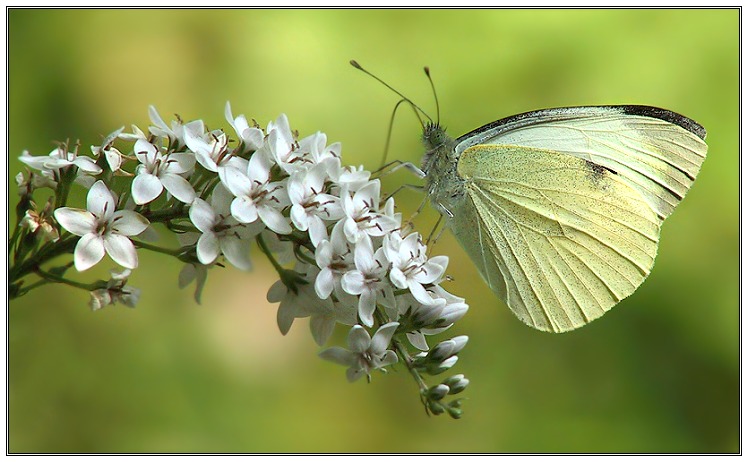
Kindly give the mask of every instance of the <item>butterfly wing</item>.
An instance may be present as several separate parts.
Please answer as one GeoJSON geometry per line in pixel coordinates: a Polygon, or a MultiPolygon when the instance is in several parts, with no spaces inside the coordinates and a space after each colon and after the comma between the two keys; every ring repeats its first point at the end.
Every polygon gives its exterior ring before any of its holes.
{"type": "Polygon", "coordinates": [[[706,156],[707,146],[703,140],[706,135],[704,128],[692,120],[670,111],[648,106],[597,106],[548,109],[517,115],[491,123],[459,138],[455,149],[457,153],[480,144],[516,145],[551,150],[586,160],[613,171],[642,194],[658,215],[664,219],[669,216],[691,186],[706,156]]]}
{"type": "Polygon", "coordinates": [[[583,159],[558,152],[520,146],[478,145],[463,151],[458,164],[458,173],[465,181],[465,193],[462,202],[453,203],[451,229],[476,264],[489,285],[525,323],[540,330],[562,332],[577,328],[599,317],[637,288],[651,271],[656,253],[661,220],[640,192],[619,175],[583,159]]]}

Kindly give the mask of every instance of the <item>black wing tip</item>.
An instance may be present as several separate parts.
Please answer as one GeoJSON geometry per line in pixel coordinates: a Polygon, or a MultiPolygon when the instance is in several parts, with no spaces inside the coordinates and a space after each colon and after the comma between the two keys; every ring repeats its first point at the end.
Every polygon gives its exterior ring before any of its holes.
{"type": "Polygon", "coordinates": [[[617,106],[624,114],[631,115],[636,115],[650,117],[662,120],[681,127],[696,135],[703,140],[706,138],[706,131],[704,127],[695,121],[687,117],[669,110],[656,107],[639,105],[626,105],[622,106],[617,106]]]}
{"type": "Polygon", "coordinates": [[[576,106],[549,108],[526,112],[503,118],[487,124],[461,136],[456,140],[458,144],[478,134],[500,127],[514,125],[512,129],[532,124],[533,119],[550,115],[557,116],[561,114],[577,114],[582,110],[616,111],[628,115],[635,115],[655,118],[679,126],[684,129],[704,140],[706,136],[706,129],[695,121],[682,115],[669,110],[651,106],[637,105],[600,105],[596,106],[576,106]]]}

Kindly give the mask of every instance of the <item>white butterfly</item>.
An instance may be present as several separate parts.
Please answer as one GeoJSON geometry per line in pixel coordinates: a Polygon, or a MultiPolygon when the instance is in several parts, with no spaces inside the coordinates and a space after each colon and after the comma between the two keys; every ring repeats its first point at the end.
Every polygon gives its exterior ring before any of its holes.
{"type": "Polygon", "coordinates": [[[431,203],[447,218],[448,226],[477,266],[489,286],[525,324],[544,331],[563,332],[578,328],[597,318],[635,291],[653,268],[662,221],[670,215],[691,186],[706,156],[705,129],[693,120],[667,110],[644,106],[603,106],[548,109],[507,117],[484,126],[454,140],[437,124],[427,124],[423,136],[427,149],[422,166],[431,203]]]}

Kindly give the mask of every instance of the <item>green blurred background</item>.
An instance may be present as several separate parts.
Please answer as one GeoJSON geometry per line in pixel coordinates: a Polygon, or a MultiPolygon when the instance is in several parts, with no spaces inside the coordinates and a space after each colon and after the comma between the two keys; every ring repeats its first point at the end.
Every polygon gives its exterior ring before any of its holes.
{"type": "MultiPolygon", "coordinates": [[[[450,235],[441,238],[434,251],[451,256],[449,291],[468,297],[470,312],[449,334],[468,334],[471,340],[454,370],[471,378],[463,420],[425,417],[413,382],[406,373],[375,374],[373,384],[345,382],[344,368],[319,360],[305,320],[298,320],[285,338],[277,330],[274,307],[264,297],[276,277],[260,255],[250,275],[232,269],[212,271],[200,306],[192,300],[192,290],[177,289],[178,263],[144,251],[131,283],[144,290],[138,309],[116,307],[93,313],[87,308],[88,294],[62,287],[46,287],[9,304],[9,431],[11,452],[570,452],[736,452],[739,448],[738,198],[739,18],[738,10],[554,10],[338,11],[10,10],[9,15],[9,179],[22,167],[16,159],[24,148],[38,155],[49,153],[55,140],[80,138],[86,147],[121,125],[148,126],[147,106],[154,103],[165,118],[176,112],[186,119],[203,118],[212,127],[226,127],[222,107],[230,99],[234,110],[265,123],[283,111],[303,136],[319,129],[342,143],[346,163],[378,167],[395,96],[347,64],[353,57],[433,113],[431,90],[420,68],[430,65],[441,101],[442,121],[454,137],[500,117],[543,107],[603,104],[647,104],[668,108],[696,119],[708,129],[709,155],[692,190],[665,225],[655,270],[641,288],[604,317],[579,331],[559,336],[537,332],[521,324],[481,283],[475,269],[450,235]]],[[[390,156],[417,162],[421,154],[418,123],[405,110],[396,121],[390,156]]],[[[415,210],[421,196],[405,191],[398,200],[403,210],[415,210]]],[[[414,178],[397,174],[385,179],[386,190],[414,178]]],[[[85,277],[101,276],[112,265],[109,260],[85,277]]],[[[427,235],[435,215],[425,215],[422,232],[427,235]]]]}

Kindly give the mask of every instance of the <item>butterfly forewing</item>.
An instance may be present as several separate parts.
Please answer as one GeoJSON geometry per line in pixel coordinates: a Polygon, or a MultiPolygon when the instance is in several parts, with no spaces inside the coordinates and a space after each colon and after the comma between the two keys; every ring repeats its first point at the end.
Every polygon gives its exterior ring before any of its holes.
{"type": "Polygon", "coordinates": [[[491,287],[525,323],[542,330],[561,332],[577,328],[600,316],[636,289],[647,276],[654,263],[661,220],[642,194],[620,175],[580,157],[554,151],[523,146],[481,144],[463,151],[457,167],[459,176],[465,180],[465,194],[463,200],[452,205],[451,228],[491,287]]]}
{"type": "Polygon", "coordinates": [[[702,127],[689,119],[669,111],[645,106],[604,106],[549,109],[515,116],[495,122],[464,136],[457,140],[457,153],[478,144],[524,146],[550,150],[583,159],[613,171],[637,190],[662,218],[669,216],[692,184],[706,155],[707,147],[703,140],[705,133],[702,127]]]}

